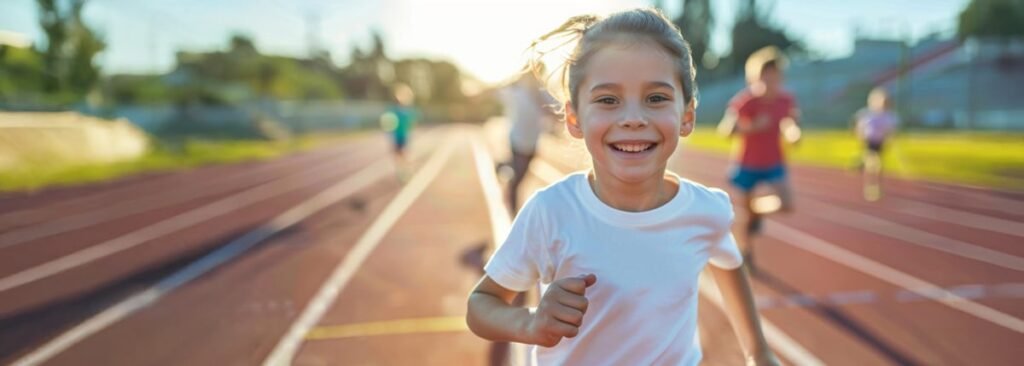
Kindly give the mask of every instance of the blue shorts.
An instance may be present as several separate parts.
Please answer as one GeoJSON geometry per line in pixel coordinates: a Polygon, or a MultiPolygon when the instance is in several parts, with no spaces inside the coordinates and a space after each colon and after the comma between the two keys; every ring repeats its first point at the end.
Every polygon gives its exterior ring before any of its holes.
{"type": "Polygon", "coordinates": [[[401,134],[393,134],[393,138],[394,146],[395,151],[399,152],[403,151],[407,143],[407,135],[401,134]]]}
{"type": "Polygon", "coordinates": [[[731,169],[730,178],[730,182],[735,186],[745,192],[749,192],[753,190],[755,186],[761,183],[771,183],[784,180],[786,176],[786,171],[784,165],[780,164],[773,167],[764,169],[760,169],[736,166],[731,169]]]}

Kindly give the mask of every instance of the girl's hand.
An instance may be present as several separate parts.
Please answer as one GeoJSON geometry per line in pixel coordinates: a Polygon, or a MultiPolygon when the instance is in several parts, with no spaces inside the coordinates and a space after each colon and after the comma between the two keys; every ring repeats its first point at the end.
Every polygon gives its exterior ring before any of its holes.
{"type": "Polygon", "coordinates": [[[802,137],[802,132],[796,121],[792,117],[788,117],[782,120],[781,126],[783,135],[786,141],[793,145],[797,145],[800,141],[802,137]]]}
{"type": "Polygon", "coordinates": [[[769,350],[763,352],[759,352],[754,355],[748,357],[746,364],[749,366],[781,366],[781,363],[778,359],[774,354],[774,353],[769,350]]]}
{"type": "Polygon", "coordinates": [[[541,299],[526,328],[524,337],[527,343],[548,347],[552,347],[558,344],[562,338],[571,338],[576,336],[582,323],[583,317],[587,310],[589,303],[585,296],[585,290],[596,282],[596,276],[591,274],[565,278],[553,282],[541,299]]]}

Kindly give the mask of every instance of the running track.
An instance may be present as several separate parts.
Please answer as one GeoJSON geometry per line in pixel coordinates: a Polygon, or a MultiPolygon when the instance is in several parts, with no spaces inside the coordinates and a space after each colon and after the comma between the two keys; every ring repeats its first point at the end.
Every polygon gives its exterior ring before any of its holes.
{"type": "MultiPolygon", "coordinates": [[[[371,134],[339,145],[268,161],[201,168],[186,172],[146,175],[107,183],[0,197],[0,364],[104,365],[351,364],[487,364],[489,345],[464,329],[465,296],[478,277],[482,258],[508,224],[491,158],[507,155],[500,123],[482,126],[454,125],[419,131],[413,140],[405,180],[397,179],[385,137],[371,134]]],[[[899,180],[889,180],[885,199],[875,204],[861,201],[857,177],[844,171],[798,166],[791,171],[797,192],[797,212],[767,221],[765,238],[757,243],[760,273],[753,282],[772,345],[786,363],[843,365],[922,364],[1017,365],[1024,331],[1024,195],[899,180]]],[[[700,324],[707,365],[740,363],[740,350],[709,282],[703,283],[700,324]]],[[[547,136],[523,190],[523,197],[566,173],[587,167],[581,143],[547,136]]],[[[687,178],[712,186],[725,186],[725,157],[689,150],[684,145],[669,166],[687,178]]]]}

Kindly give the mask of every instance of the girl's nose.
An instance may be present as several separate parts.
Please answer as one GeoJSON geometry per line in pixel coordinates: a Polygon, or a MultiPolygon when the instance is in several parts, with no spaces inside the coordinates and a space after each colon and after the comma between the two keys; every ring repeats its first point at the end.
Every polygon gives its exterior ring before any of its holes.
{"type": "Polygon", "coordinates": [[[620,127],[632,129],[644,127],[648,124],[645,117],[640,112],[635,110],[627,111],[627,112],[619,122],[620,127]]]}
{"type": "Polygon", "coordinates": [[[625,128],[639,128],[647,126],[647,119],[643,115],[643,110],[637,106],[627,106],[622,120],[618,121],[618,126],[625,128]]]}

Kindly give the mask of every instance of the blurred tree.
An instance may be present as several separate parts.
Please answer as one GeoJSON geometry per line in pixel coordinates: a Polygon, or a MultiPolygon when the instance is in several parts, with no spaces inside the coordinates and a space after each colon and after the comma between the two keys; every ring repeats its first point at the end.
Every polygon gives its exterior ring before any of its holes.
{"type": "Polygon", "coordinates": [[[229,41],[229,53],[251,56],[259,54],[252,40],[246,35],[236,33],[232,35],[229,41]]]}
{"type": "Polygon", "coordinates": [[[271,89],[279,74],[279,70],[273,66],[273,64],[265,60],[262,61],[259,67],[259,91],[262,97],[271,97],[271,89]]]}
{"type": "Polygon", "coordinates": [[[109,100],[117,104],[158,104],[165,103],[173,98],[172,89],[167,87],[159,75],[114,75],[104,80],[104,90],[109,100]]]}
{"type": "Polygon", "coordinates": [[[252,40],[247,36],[239,34],[233,34],[228,41],[228,50],[223,56],[222,60],[223,64],[219,65],[223,72],[222,81],[234,81],[245,85],[252,91],[260,91],[262,86],[262,76],[260,70],[263,56],[258,51],[252,40]]]}
{"type": "Polygon", "coordinates": [[[40,24],[47,38],[47,44],[43,54],[44,73],[43,86],[43,91],[55,93],[60,90],[62,51],[67,38],[67,30],[64,17],[62,16],[56,0],[37,0],[39,7],[40,24]]]}
{"type": "Polygon", "coordinates": [[[235,34],[229,38],[227,51],[202,53],[179,52],[176,68],[166,76],[175,92],[170,94],[180,104],[198,103],[231,104],[257,99],[302,100],[341,98],[344,94],[340,81],[341,72],[330,63],[328,53],[312,59],[302,59],[261,54],[251,39],[245,35],[235,34]]]}
{"type": "Polygon", "coordinates": [[[414,90],[416,102],[420,106],[431,105],[444,106],[466,102],[467,98],[463,91],[463,76],[457,66],[447,61],[435,61],[424,59],[406,59],[395,62],[396,81],[409,85],[414,90]]]}
{"type": "Polygon", "coordinates": [[[430,92],[431,100],[438,103],[445,104],[459,103],[466,99],[462,92],[462,80],[459,69],[453,63],[442,61],[437,62],[432,62],[429,69],[430,74],[428,79],[432,82],[432,87],[430,92]]]}
{"type": "Polygon", "coordinates": [[[105,44],[85,23],[82,16],[86,0],[72,0],[64,6],[56,0],[38,0],[40,23],[47,38],[46,49],[42,52],[44,69],[42,84],[44,92],[58,96],[58,100],[68,102],[61,95],[68,95],[72,99],[79,99],[89,92],[99,79],[99,67],[93,63],[95,56],[105,48],[105,44]]]}
{"type": "Polygon", "coordinates": [[[372,47],[369,56],[374,59],[386,59],[385,48],[383,38],[379,31],[372,31],[372,47]]]}
{"type": "Polygon", "coordinates": [[[19,47],[4,45],[0,45],[0,103],[9,104],[28,104],[33,96],[38,96],[42,91],[44,71],[43,54],[30,47],[19,47]]]}
{"type": "Polygon", "coordinates": [[[683,0],[683,12],[677,17],[673,21],[680,30],[690,44],[691,50],[695,65],[698,69],[698,75],[703,75],[700,71],[712,69],[717,65],[717,62],[708,62],[714,55],[709,53],[711,35],[714,24],[714,20],[709,0],[683,0]]]}
{"type": "Polygon", "coordinates": [[[353,98],[373,100],[389,100],[389,85],[395,81],[395,69],[393,61],[388,58],[385,51],[386,47],[382,35],[375,30],[372,34],[372,44],[369,52],[365,52],[354,46],[351,52],[350,63],[342,72],[342,81],[344,88],[353,98]]]}
{"type": "Polygon", "coordinates": [[[747,58],[754,52],[766,46],[775,46],[786,52],[803,52],[803,47],[798,42],[792,39],[780,28],[770,24],[768,18],[771,11],[763,11],[758,6],[756,0],[745,0],[740,3],[737,19],[732,29],[731,40],[732,48],[727,61],[729,72],[737,73],[742,71],[747,58]]]}
{"type": "Polygon", "coordinates": [[[409,85],[416,93],[416,103],[440,116],[449,111],[474,107],[490,96],[477,96],[476,100],[470,101],[465,94],[463,85],[466,81],[458,67],[451,62],[422,59],[391,60],[386,56],[384,39],[378,34],[374,34],[368,51],[353,47],[350,65],[340,68],[335,66],[329,53],[321,52],[304,59],[262,54],[250,38],[237,34],[228,38],[226,50],[213,52],[177,52],[176,68],[166,75],[119,75],[108,78],[103,89],[112,101],[128,104],[155,104],[173,102],[184,109],[191,104],[236,104],[256,100],[336,100],[342,98],[358,100],[389,101],[393,83],[399,82],[409,85]]]}
{"type": "Polygon", "coordinates": [[[990,37],[1006,39],[1011,38],[1024,38],[1024,1],[1018,0],[971,0],[965,9],[960,13],[957,32],[960,39],[965,39],[969,37],[990,37]]]}
{"type": "Polygon", "coordinates": [[[72,2],[72,10],[69,26],[71,30],[71,48],[68,68],[67,83],[70,90],[77,96],[84,96],[95,86],[100,76],[99,66],[94,63],[94,57],[106,47],[105,43],[91,30],[85,24],[82,17],[82,11],[86,0],[77,0],[72,2]]]}

